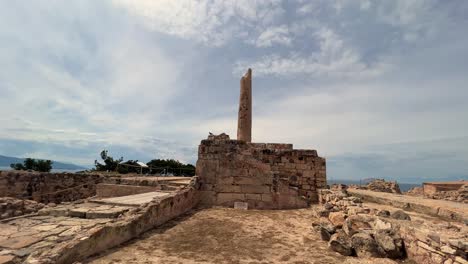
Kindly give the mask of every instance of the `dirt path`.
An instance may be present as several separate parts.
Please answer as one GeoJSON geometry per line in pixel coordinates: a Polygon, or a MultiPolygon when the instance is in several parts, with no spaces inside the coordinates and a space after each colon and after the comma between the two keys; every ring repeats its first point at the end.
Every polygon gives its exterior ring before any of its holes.
{"type": "Polygon", "coordinates": [[[326,264],[343,263],[346,258],[327,249],[327,244],[320,240],[317,233],[313,232],[311,226],[312,218],[312,211],[308,209],[276,211],[260,211],[250,210],[246,211],[224,208],[213,208],[193,212],[189,215],[174,220],[154,230],[147,233],[141,238],[128,243],[93,259],[89,260],[92,264],[115,263],[245,263],[251,264],[258,263],[321,263],[326,264]]]}

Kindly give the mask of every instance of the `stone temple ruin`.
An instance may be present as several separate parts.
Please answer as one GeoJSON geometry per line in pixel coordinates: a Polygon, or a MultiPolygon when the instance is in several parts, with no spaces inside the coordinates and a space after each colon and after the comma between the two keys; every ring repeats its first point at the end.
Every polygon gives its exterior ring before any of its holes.
{"type": "Polygon", "coordinates": [[[240,81],[240,95],[237,140],[231,140],[227,134],[211,135],[207,139],[202,141],[199,147],[196,173],[200,180],[201,186],[200,197],[202,205],[208,205],[233,206],[235,202],[247,202],[249,208],[264,209],[278,209],[303,208],[318,201],[317,190],[326,186],[326,166],[325,159],[318,156],[316,150],[294,150],[292,144],[262,143],[251,143],[252,127],[252,71],[250,68],[240,81]]]}
{"type": "MultiPolygon", "coordinates": [[[[326,161],[314,150],[294,150],[292,144],[264,143],[252,143],[252,70],[241,78],[237,140],[232,140],[227,134],[211,135],[199,144],[196,177],[164,177],[92,172],[78,173],[45,173],[21,171],[0,171],[0,214],[0,264],[26,263],[31,264],[73,263],[88,262],[91,257],[131,240],[173,219],[191,212],[188,221],[176,221],[178,225],[187,227],[189,220],[199,217],[197,208],[210,215],[182,232],[178,240],[170,237],[170,245],[183,245],[174,255],[196,248],[183,261],[201,256],[199,245],[209,254],[200,257],[202,262],[221,263],[260,263],[285,263],[318,263],[359,263],[398,263],[388,259],[382,262],[376,260],[362,261],[354,257],[409,258],[417,263],[440,264],[466,264],[468,255],[468,204],[412,197],[390,192],[386,193],[360,189],[326,189],[326,161]],[[218,244],[230,234],[242,239],[236,243],[228,239],[225,249],[234,255],[225,262],[214,261],[225,258],[218,244]],[[309,208],[305,210],[263,211],[231,210],[224,207],[256,209],[282,209],[309,208]],[[215,210],[226,212],[223,221],[213,221],[215,210]],[[286,250],[288,255],[275,259],[271,258],[277,250],[286,250]],[[246,218],[255,219],[257,226],[251,222],[240,225],[233,218],[243,223],[246,218]],[[211,227],[218,222],[227,228],[211,227]],[[209,244],[200,242],[206,234],[209,244]],[[257,250],[258,243],[263,243],[267,246],[257,250]],[[258,223],[257,216],[263,216],[264,222],[258,223]],[[259,235],[259,226],[264,229],[264,234],[259,235]],[[250,255],[245,253],[252,248],[256,249],[250,255]],[[306,250],[310,259],[302,258],[306,250]],[[198,229],[195,238],[189,235],[198,229]],[[302,251],[293,251],[302,245],[302,251]],[[320,232],[314,234],[312,226],[320,232]],[[349,257],[345,259],[336,252],[349,257]],[[285,245],[283,239],[290,239],[285,245]],[[261,257],[271,257],[264,261],[261,257]],[[328,242],[321,242],[320,237],[328,242]]],[[[147,253],[155,251],[151,243],[147,253]]],[[[132,260],[128,262],[117,260],[122,263],[139,263],[132,260]]],[[[139,254],[130,250],[134,259],[139,254]]],[[[166,263],[182,263],[180,260],[166,263]]],[[[144,255],[144,263],[149,263],[144,255]]],[[[377,188],[381,191],[389,188],[377,188]]]]}

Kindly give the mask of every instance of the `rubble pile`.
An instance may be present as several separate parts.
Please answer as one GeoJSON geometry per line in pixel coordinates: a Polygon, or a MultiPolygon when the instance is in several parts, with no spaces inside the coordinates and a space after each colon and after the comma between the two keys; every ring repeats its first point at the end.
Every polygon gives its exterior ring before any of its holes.
{"type": "Polygon", "coordinates": [[[375,179],[367,184],[367,189],[372,191],[381,192],[394,193],[401,194],[401,192],[398,183],[395,181],[390,181],[388,182],[383,179],[375,179]]]}
{"type": "Polygon", "coordinates": [[[423,187],[417,186],[419,187],[414,187],[410,189],[406,192],[404,193],[405,195],[416,196],[424,196],[424,191],[423,187]]]}
{"type": "Polygon", "coordinates": [[[356,256],[362,258],[378,258],[401,259],[408,257],[418,263],[439,264],[456,264],[467,263],[468,240],[467,227],[461,224],[451,223],[436,224],[418,219],[412,219],[410,215],[401,210],[392,211],[365,206],[360,198],[349,195],[346,190],[333,191],[329,190],[321,190],[319,199],[322,205],[316,210],[316,218],[311,226],[320,234],[322,240],[327,241],[330,249],[346,256],[356,256]]]}
{"type": "Polygon", "coordinates": [[[459,190],[453,191],[442,191],[436,192],[428,196],[428,198],[436,199],[453,201],[458,202],[468,203],[468,184],[465,184],[458,189],[459,190]]]}
{"type": "Polygon", "coordinates": [[[44,204],[29,200],[18,199],[10,197],[0,197],[0,220],[3,219],[19,216],[36,212],[43,208],[44,204]]]}
{"type": "Polygon", "coordinates": [[[369,258],[389,258],[396,259],[401,258],[405,255],[404,250],[403,243],[398,231],[398,227],[385,219],[391,217],[401,219],[410,220],[410,217],[402,211],[398,211],[392,214],[388,211],[384,210],[378,210],[364,206],[360,198],[349,196],[346,191],[330,191],[321,197],[324,206],[317,211],[318,221],[313,224],[314,228],[320,233],[322,239],[329,242],[329,248],[345,256],[355,256],[369,258]]]}

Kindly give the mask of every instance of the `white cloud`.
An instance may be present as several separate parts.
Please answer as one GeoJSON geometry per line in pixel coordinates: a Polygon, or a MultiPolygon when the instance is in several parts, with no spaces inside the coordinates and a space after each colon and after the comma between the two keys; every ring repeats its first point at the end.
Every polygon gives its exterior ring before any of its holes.
{"type": "Polygon", "coordinates": [[[258,47],[270,47],[276,44],[284,45],[288,46],[291,44],[292,40],[288,27],[286,25],[282,25],[282,26],[268,28],[259,35],[257,40],[255,41],[255,45],[258,47]]]}
{"type": "Polygon", "coordinates": [[[186,39],[194,40],[207,45],[214,46],[220,46],[234,38],[246,36],[242,33],[256,26],[262,27],[270,25],[274,23],[275,19],[283,13],[280,0],[259,0],[255,1],[243,0],[231,0],[227,1],[223,0],[203,0],[199,1],[185,0],[176,1],[168,0],[161,0],[157,1],[147,0],[138,1],[126,0],[114,0],[115,4],[124,8],[139,17],[141,22],[152,30],[186,39]]]}
{"type": "Polygon", "coordinates": [[[321,28],[315,32],[314,36],[319,44],[319,50],[309,55],[293,52],[288,56],[282,56],[274,54],[262,57],[258,60],[238,61],[235,65],[233,73],[237,75],[246,68],[250,67],[254,69],[257,76],[273,75],[280,76],[293,76],[299,74],[306,74],[316,76],[336,78],[344,78],[349,77],[358,78],[371,77],[377,76],[386,70],[389,66],[382,62],[372,65],[368,65],[362,61],[359,53],[351,47],[345,45],[344,40],[332,30],[327,28],[321,28]]]}

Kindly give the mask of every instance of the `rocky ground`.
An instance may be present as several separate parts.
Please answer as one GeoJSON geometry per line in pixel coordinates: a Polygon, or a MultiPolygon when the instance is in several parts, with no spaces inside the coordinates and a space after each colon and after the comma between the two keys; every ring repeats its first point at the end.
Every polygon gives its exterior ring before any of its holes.
{"type": "Polygon", "coordinates": [[[326,242],[321,241],[319,234],[313,230],[311,223],[314,216],[314,210],[310,209],[265,211],[253,210],[240,210],[225,208],[213,208],[196,211],[172,221],[146,234],[142,237],[88,261],[93,264],[116,263],[263,263],[316,263],[331,264],[338,263],[342,264],[361,263],[397,263],[390,260],[382,259],[358,259],[354,257],[346,257],[330,250],[326,242]]]}
{"type": "Polygon", "coordinates": [[[313,225],[316,231],[320,233],[322,240],[327,241],[330,249],[346,256],[371,257],[398,259],[413,259],[416,263],[439,264],[468,263],[467,259],[468,241],[468,229],[459,216],[446,220],[446,214],[437,214],[430,216],[427,212],[432,214],[432,207],[424,205],[428,203],[433,205],[437,212],[441,211],[439,205],[446,204],[444,211],[453,214],[458,211],[460,217],[467,213],[466,208],[463,204],[459,204],[443,201],[436,201],[422,198],[418,199],[413,197],[410,206],[403,196],[386,193],[378,193],[361,190],[352,190],[356,194],[366,194],[361,196],[374,198],[378,197],[386,199],[376,200],[386,203],[392,203],[407,210],[412,208],[419,212],[404,211],[394,206],[361,202],[361,198],[351,195],[345,190],[321,190],[320,200],[324,204],[316,209],[316,218],[313,225]],[[403,199],[402,203],[397,201],[403,199]]]}
{"type": "Polygon", "coordinates": [[[311,226],[312,210],[265,211],[249,210],[239,210],[224,208],[213,208],[193,212],[193,214],[175,220],[145,235],[141,238],[112,251],[107,255],[94,259],[91,263],[228,263],[341,263],[346,259],[335,252],[328,251],[326,243],[320,242],[317,234],[312,231],[311,226]]]}

